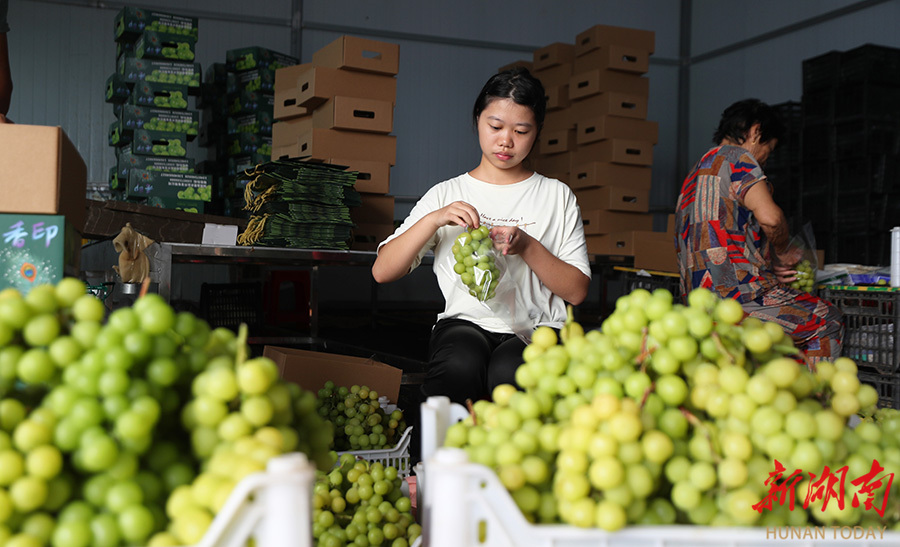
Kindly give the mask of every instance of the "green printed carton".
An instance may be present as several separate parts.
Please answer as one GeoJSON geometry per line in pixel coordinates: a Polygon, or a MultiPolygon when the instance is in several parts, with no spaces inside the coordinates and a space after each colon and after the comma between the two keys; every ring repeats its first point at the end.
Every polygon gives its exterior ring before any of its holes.
{"type": "Polygon", "coordinates": [[[131,138],[119,136],[119,146],[128,146],[131,153],[137,155],[183,157],[187,154],[184,145],[187,140],[186,134],[173,132],[135,129],[131,138]]]}
{"type": "Polygon", "coordinates": [[[230,157],[227,160],[226,169],[225,173],[227,177],[232,177],[256,166],[271,161],[270,155],[266,155],[254,153],[245,155],[230,157]]]}
{"type": "Polygon", "coordinates": [[[259,112],[237,116],[231,116],[227,118],[226,130],[228,134],[243,133],[253,133],[265,136],[272,136],[273,117],[271,112],[263,111],[257,111],[259,112]]]}
{"type": "Polygon", "coordinates": [[[114,26],[115,40],[123,42],[133,42],[145,30],[151,30],[192,37],[195,41],[198,37],[198,21],[197,17],[191,17],[137,7],[127,6],[121,9],[115,17],[114,26]]]}
{"type": "Polygon", "coordinates": [[[206,202],[201,200],[171,198],[155,196],[151,196],[146,199],[146,205],[156,207],[193,213],[203,214],[205,211],[206,202]]]}
{"type": "Polygon", "coordinates": [[[135,199],[146,198],[151,196],[175,199],[187,199],[205,201],[210,201],[212,189],[212,176],[193,173],[178,173],[132,169],[129,174],[126,195],[129,199],[135,199]]]}
{"type": "Polygon", "coordinates": [[[268,137],[249,133],[236,133],[228,136],[226,140],[226,151],[228,156],[237,156],[254,154],[255,153],[264,156],[271,156],[272,148],[272,137],[268,137]]]}
{"type": "Polygon", "coordinates": [[[109,76],[106,83],[106,87],[105,102],[115,104],[122,104],[128,101],[134,83],[127,80],[117,72],[109,76]]]}
{"type": "Polygon", "coordinates": [[[231,72],[227,74],[226,87],[226,92],[231,95],[241,90],[254,91],[260,91],[266,93],[274,93],[275,69],[268,67],[262,68],[258,67],[251,70],[240,72],[231,72]]]}
{"type": "Polygon", "coordinates": [[[254,91],[241,90],[236,94],[230,95],[228,101],[228,114],[234,116],[253,113],[261,111],[270,113],[274,115],[274,95],[270,93],[266,93],[254,91]]]}
{"type": "Polygon", "coordinates": [[[0,215],[0,231],[3,235],[0,246],[0,289],[11,287],[17,289],[24,294],[29,292],[32,287],[41,284],[55,284],[65,276],[77,276],[81,244],[81,236],[73,226],[61,215],[40,215],[11,213],[0,215]]]}
{"type": "Polygon", "coordinates": [[[117,158],[116,174],[122,180],[127,180],[132,169],[140,169],[150,171],[161,171],[181,173],[194,173],[195,163],[194,159],[185,157],[146,156],[133,154],[129,148],[121,148],[117,158]]]}
{"type": "Polygon", "coordinates": [[[128,101],[129,104],[140,106],[151,106],[184,110],[188,105],[187,99],[188,93],[188,86],[180,84],[175,84],[143,81],[133,84],[134,88],[128,101]]]}
{"type": "Polygon", "coordinates": [[[295,65],[299,64],[299,59],[288,55],[257,46],[239,48],[226,51],[226,64],[227,70],[234,72],[240,72],[250,70],[257,68],[270,68],[275,71],[278,68],[295,65]]]}
{"type": "Polygon", "coordinates": [[[122,131],[126,133],[138,129],[144,129],[158,131],[167,131],[186,134],[188,140],[192,140],[198,134],[199,126],[199,112],[191,110],[179,110],[164,108],[143,107],[127,104],[122,106],[119,117],[122,127],[122,131]]]}
{"type": "Polygon", "coordinates": [[[145,29],[135,45],[135,57],[143,59],[156,59],[184,61],[194,61],[196,52],[196,40],[189,36],[154,31],[145,29]]]}
{"type": "Polygon", "coordinates": [[[141,59],[132,56],[126,55],[118,59],[118,71],[128,82],[137,82],[146,81],[187,85],[193,91],[199,90],[201,75],[201,68],[199,63],[184,62],[167,60],[141,59]]]}

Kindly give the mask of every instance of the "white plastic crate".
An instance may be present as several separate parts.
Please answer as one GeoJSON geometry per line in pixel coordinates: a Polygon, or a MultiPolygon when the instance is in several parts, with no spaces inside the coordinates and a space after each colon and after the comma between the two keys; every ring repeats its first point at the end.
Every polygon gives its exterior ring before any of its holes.
{"type": "Polygon", "coordinates": [[[301,453],[294,453],[274,458],[269,461],[265,472],[256,473],[241,480],[236,486],[201,541],[194,547],[245,547],[251,538],[258,545],[269,547],[311,547],[313,543],[311,522],[312,512],[311,500],[315,476],[315,466],[301,453]]]}
{"type": "Polygon", "coordinates": [[[372,450],[360,450],[337,452],[340,454],[348,453],[372,463],[379,462],[386,466],[393,466],[398,471],[398,476],[404,479],[409,476],[411,472],[409,446],[410,447],[412,426],[408,426],[397,443],[393,448],[372,450]]]}
{"type": "Polygon", "coordinates": [[[834,537],[834,530],[829,526],[823,526],[825,539],[786,539],[766,534],[777,533],[776,529],[756,528],[718,528],[689,525],[661,526],[631,526],[613,533],[564,525],[534,525],[527,521],[493,470],[468,461],[465,451],[452,448],[440,448],[448,426],[465,416],[465,409],[443,397],[430,397],[422,406],[423,464],[417,466],[417,491],[422,493],[418,503],[420,513],[423,517],[423,545],[430,547],[774,547],[811,547],[834,546],[875,547],[900,546],[900,532],[887,532],[876,540],[857,540],[834,537]],[[427,488],[422,482],[427,473],[427,488]]]}

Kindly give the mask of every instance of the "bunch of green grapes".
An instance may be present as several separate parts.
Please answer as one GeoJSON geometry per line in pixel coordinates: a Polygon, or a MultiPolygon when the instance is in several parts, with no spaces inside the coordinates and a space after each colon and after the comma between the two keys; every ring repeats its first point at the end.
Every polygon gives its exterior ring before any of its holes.
{"type": "Polygon", "coordinates": [[[183,147],[180,139],[169,139],[168,144],[164,145],[152,145],[151,150],[154,155],[163,156],[171,156],[184,157],[186,154],[186,149],[183,147]]]}
{"type": "Polygon", "coordinates": [[[791,288],[808,292],[812,292],[815,282],[815,272],[809,260],[808,259],[804,259],[794,267],[797,273],[795,274],[796,280],[790,283],[791,288]]]}
{"type": "MultiPolygon", "coordinates": [[[[616,309],[597,330],[586,333],[571,319],[561,331],[562,345],[551,328],[537,328],[514,378],[523,391],[505,385],[495,389],[492,401],[475,402],[472,417],[449,428],[444,444],[464,448],[471,460],[492,467],[526,517],[533,522],[560,522],[614,530],[630,524],[693,524],[723,526],[803,526],[809,523],[897,527],[900,514],[893,505],[883,518],[847,503],[842,510],[834,499],[824,509],[821,498],[802,508],[811,487],[810,472],[820,477],[826,464],[832,471],[848,466],[845,499],[853,499],[851,480],[866,474],[877,459],[888,474],[900,472],[900,449],[886,439],[887,420],[851,429],[847,422],[852,415],[872,416],[879,398],[875,388],[859,382],[855,362],[844,358],[809,366],[779,325],[746,317],[736,300],[720,300],[705,288],[691,292],[686,305],[676,304],[668,290],[637,290],[617,300],[616,309]],[[771,510],[757,508],[769,493],[768,481],[776,459],[786,468],[783,478],[800,469],[806,474],[795,490],[798,506],[792,511],[775,501],[771,510]]],[[[888,484],[875,488],[875,500],[883,499],[888,484]]]]}
{"type": "Polygon", "coordinates": [[[391,466],[385,466],[379,462],[371,463],[357,459],[351,454],[342,454],[338,461],[338,466],[328,473],[318,472],[313,497],[313,535],[318,545],[368,545],[374,547],[409,547],[423,531],[413,517],[411,511],[411,499],[401,492],[402,479],[398,475],[397,469],[391,466]]]}
{"type": "Polygon", "coordinates": [[[354,450],[373,450],[389,448],[395,445],[407,427],[402,410],[396,409],[388,413],[380,405],[378,393],[365,386],[354,385],[350,387],[336,385],[330,380],[318,391],[317,402],[317,413],[334,425],[334,449],[339,451],[354,450]]]}
{"type": "Polygon", "coordinates": [[[178,42],[175,47],[162,47],[160,50],[160,54],[164,57],[172,59],[176,59],[186,61],[191,61],[194,59],[195,55],[191,44],[187,42],[178,42]]]}
{"type": "Polygon", "coordinates": [[[469,294],[482,302],[493,298],[501,275],[495,264],[495,257],[492,247],[489,228],[483,224],[477,229],[469,228],[458,236],[451,250],[456,262],[453,267],[455,273],[459,275],[463,284],[469,289],[469,294]]]}
{"type": "Polygon", "coordinates": [[[180,73],[164,72],[158,69],[154,69],[151,73],[147,74],[144,79],[149,82],[169,83],[173,84],[186,85],[190,87],[199,87],[199,74],[194,72],[186,73],[180,73]]]}
{"type": "Polygon", "coordinates": [[[257,148],[250,150],[246,150],[249,152],[258,154],[263,156],[270,157],[272,153],[272,144],[263,142],[257,148]]]}
{"type": "Polygon", "coordinates": [[[257,65],[253,53],[247,53],[237,60],[235,64],[235,70],[237,71],[248,70],[253,68],[257,65]]]}
{"type": "Polygon", "coordinates": [[[178,122],[174,121],[163,121],[155,117],[142,124],[144,129],[164,131],[175,132],[179,133],[192,134],[196,135],[199,127],[199,121],[182,121],[178,122]]]}
{"type": "Polygon", "coordinates": [[[177,192],[177,197],[181,199],[196,200],[209,201],[211,196],[211,186],[198,187],[200,188],[188,187],[177,192]]]}
{"type": "Polygon", "coordinates": [[[170,34],[175,34],[179,35],[192,36],[196,39],[198,35],[198,29],[194,27],[175,26],[163,24],[159,20],[155,20],[145,27],[146,29],[170,34]]]}
{"type": "Polygon", "coordinates": [[[56,285],[37,285],[25,297],[11,288],[0,292],[0,544],[77,546],[134,544],[173,545],[197,543],[237,480],[264,467],[267,457],[299,449],[325,469],[331,467],[331,427],[317,415],[315,394],[280,380],[275,364],[264,358],[246,360],[246,330],[240,336],[226,329],[211,330],[207,323],[187,312],[176,312],[157,295],[143,296],[132,306],[106,314],[104,305],[80,281],[68,277],[56,285]]]}
{"type": "Polygon", "coordinates": [[[152,97],[152,101],[155,106],[167,108],[186,109],[188,104],[181,91],[172,91],[168,96],[164,95],[160,95],[152,97]]]}

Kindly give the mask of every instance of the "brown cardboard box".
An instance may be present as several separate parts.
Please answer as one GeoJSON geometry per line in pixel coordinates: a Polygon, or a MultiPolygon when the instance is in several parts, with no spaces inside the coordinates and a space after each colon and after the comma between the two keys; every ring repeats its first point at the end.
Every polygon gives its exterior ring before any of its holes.
{"type": "Polygon", "coordinates": [[[545,89],[557,85],[567,85],[573,72],[573,66],[571,62],[566,63],[558,64],[541,69],[537,69],[531,74],[540,80],[545,89]]]}
{"type": "Polygon", "coordinates": [[[652,165],[653,153],[653,143],[613,138],[580,146],[572,153],[572,165],[578,165],[594,161],[647,166],[652,165]]]}
{"type": "Polygon", "coordinates": [[[295,143],[284,142],[276,145],[273,137],[273,159],[309,156],[315,160],[324,160],[328,158],[341,156],[355,159],[386,162],[393,166],[396,162],[396,136],[347,131],[314,128],[300,136],[295,143]]]}
{"type": "Polygon", "coordinates": [[[379,244],[392,234],[395,230],[392,222],[387,224],[358,224],[353,230],[353,240],[351,244],[351,249],[355,250],[376,251],[379,244]]]}
{"type": "Polygon", "coordinates": [[[575,73],[595,69],[607,69],[611,71],[620,71],[637,75],[646,73],[649,69],[649,53],[643,50],[621,45],[612,44],[606,46],[602,46],[576,58],[573,62],[573,69],[575,73]]]}
{"type": "Polygon", "coordinates": [[[311,70],[307,70],[298,75],[296,104],[312,109],[317,107],[335,96],[347,96],[396,102],[396,95],[397,81],[395,77],[377,74],[372,74],[317,66],[313,66],[311,70]]]}
{"type": "Polygon", "coordinates": [[[655,48],[655,33],[651,31],[604,25],[596,25],[577,34],[575,41],[575,55],[580,56],[604,45],[616,44],[630,47],[653,53],[655,48]]]}
{"type": "Polygon", "coordinates": [[[639,75],[602,69],[576,70],[569,81],[569,100],[581,99],[605,92],[616,92],[645,98],[649,96],[649,79],[639,75]]]}
{"type": "Polygon", "coordinates": [[[390,164],[386,162],[371,161],[348,159],[332,158],[325,161],[334,165],[346,166],[351,171],[356,171],[359,173],[354,188],[359,192],[367,193],[384,194],[389,193],[390,183],[390,164]]]}
{"type": "Polygon", "coordinates": [[[535,71],[539,71],[551,67],[564,64],[571,64],[574,57],[574,46],[570,44],[558,42],[535,50],[533,54],[533,66],[535,71]]]}
{"type": "Polygon", "coordinates": [[[646,120],[648,99],[646,96],[634,95],[617,92],[604,92],[581,99],[572,100],[570,107],[571,115],[576,122],[585,119],[607,114],[612,115],[646,120]]]}
{"type": "MultiPolygon", "coordinates": [[[[633,256],[633,241],[629,238],[617,238],[612,234],[587,234],[585,237],[588,254],[622,256],[633,256]]],[[[631,232],[622,232],[626,234],[631,232]]]]}
{"type": "Polygon", "coordinates": [[[336,96],[314,110],[312,115],[313,127],[319,128],[349,130],[386,134],[392,132],[393,112],[393,102],[389,101],[340,96],[336,96]]]}
{"type": "Polygon", "coordinates": [[[518,60],[498,68],[498,73],[501,72],[512,69],[516,67],[521,67],[525,68],[530,72],[534,72],[533,62],[529,60],[518,60]]]}
{"type": "Polygon", "coordinates": [[[564,109],[556,110],[546,112],[542,131],[555,131],[575,128],[575,120],[571,108],[564,109]]]}
{"type": "Polygon", "coordinates": [[[341,355],[274,346],[265,346],[263,356],[272,359],[278,366],[282,378],[286,381],[299,384],[303,389],[317,393],[329,379],[339,386],[350,387],[354,385],[364,385],[386,397],[392,402],[397,403],[402,375],[401,369],[373,360],[341,355]]]}
{"type": "Polygon", "coordinates": [[[77,231],[84,232],[86,206],[87,168],[78,151],[60,127],[41,126],[18,124],[0,124],[0,195],[0,213],[63,214],[77,231]]]}
{"type": "Polygon", "coordinates": [[[373,73],[387,75],[397,75],[399,68],[399,45],[385,42],[344,35],[321,49],[313,53],[312,63],[317,66],[373,73]]]}
{"type": "Polygon", "coordinates": [[[823,250],[816,250],[816,254],[818,262],[818,267],[820,268],[825,265],[825,251],[823,250]]]}
{"type": "Polygon", "coordinates": [[[304,64],[280,68],[275,71],[274,93],[275,97],[274,104],[274,113],[273,117],[277,120],[284,120],[304,116],[309,113],[308,109],[297,104],[297,91],[299,88],[297,84],[299,75],[313,67],[311,63],[304,64]]]}
{"type": "Polygon", "coordinates": [[[394,218],[394,197],[385,195],[361,193],[362,203],[360,207],[351,207],[350,212],[351,218],[355,224],[393,224],[394,218]]]}
{"type": "Polygon", "coordinates": [[[670,235],[675,235],[675,226],[676,214],[668,214],[667,217],[667,229],[666,233],[670,235]]]}
{"type": "Polygon", "coordinates": [[[650,167],[628,165],[594,161],[586,163],[573,165],[570,174],[569,186],[574,189],[608,186],[623,186],[637,191],[640,190],[649,191],[651,187],[652,171],[650,167]]]}
{"type": "Polygon", "coordinates": [[[571,152],[558,153],[560,154],[545,155],[535,154],[528,157],[531,161],[532,168],[542,174],[565,172],[569,170],[571,163],[571,152]]]}
{"type": "Polygon", "coordinates": [[[569,172],[558,172],[554,173],[542,173],[546,178],[555,179],[565,183],[567,183],[569,176],[569,172]]]}
{"type": "Polygon", "coordinates": [[[577,144],[581,145],[611,138],[617,138],[649,142],[654,144],[658,143],[658,122],[616,116],[605,115],[581,119],[575,122],[577,131],[576,140],[577,144]]]}
{"type": "Polygon", "coordinates": [[[574,128],[556,131],[543,131],[539,139],[539,143],[538,150],[541,155],[549,155],[572,151],[576,146],[576,137],[574,128]]]}
{"type": "Polygon", "coordinates": [[[635,239],[634,258],[634,267],[640,269],[673,273],[678,273],[677,260],[673,235],[662,232],[647,232],[641,234],[635,239]]]}
{"type": "Polygon", "coordinates": [[[545,95],[547,100],[546,104],[546,108],[548,111],[562,109],[569,106],[568,89],[568,84],[563,85],[556,85],[545,88],[545,95]]]}
{"type": "Polygon", "coordinates": [[[653,215],[645,213],[621,212],[601,210],[588,210],[582,209],[582,215],[585,234],[607,234],[620,231],[639,230],[643,230],[647,231],[652,230],[653,219],[653,215]]]}
{"type": "Polygon", "coordinates": [[[277,121],[272,127],[272,136],[273,148],[288,145],[292,145],[296,143],[300,136],[312,130],[313,127],[312,116],[308,116],[277,121]]]}
{"type": "Polygon", "coordinates": [[[596,209],[614,211],[637,212],[645,213],[649,211],[649,191],[619,186],[606,186],[604,187],[581,190],[575,192],[579,207],[584,210],[592,210],[596,209]]]}

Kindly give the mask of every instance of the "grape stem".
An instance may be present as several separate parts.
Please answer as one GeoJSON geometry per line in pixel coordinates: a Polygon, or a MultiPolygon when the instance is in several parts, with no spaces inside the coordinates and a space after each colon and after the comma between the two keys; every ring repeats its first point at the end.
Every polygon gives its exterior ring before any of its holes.
{"type": "Polygon", "coordinates": [[[717,349],[724,355],[728,358],[730,363],[733,364],[736,362],[735,358],[728,350],[725,346],[717,332],[712,332],[711,337],[715,344],[717,349]]]}
{"type": "Polygon", "coordinates": [[[144,297],[147,293],[149,289],[150,283],[151,281],[149,276],[147,276],[143,279],[139,293],[138,298],[144,297]]]}
{"type": "Polygon", "coordinates": [[[653,382],[644,392],[641,399],[639,407],[643,408],[650,394],[655,391],[655,382],[653,382]]]}
{"type": "Polygon", "coordinates": [[[709,443],[711,453],[714,463],[718,464],[721,462],[721,458],[715,448],[715,445],[709,430],[704,423],[700,420],[692,413],[683,406],[678,408],[691,425],[702,432],[704,436],[709,443]]]}
{"type": "Polygon", "coordinates": [[[245,323],[241,323],[238,330],[235,363],[236,368],[242,364],[247,360],[247,349],[248,327],[245,323]]]}
{"type": "Polygon", "coordinates": [[[637,363],[641,365],[641,372],[646,372],[647,365],[645,360],[648,358],[656,351],[657,347],[647,348],[648,334],[648,328],[644,327],[642,330],[642,335],[641,352],[636,359],[637,363]]]}
{"type": "Polygon", "coordinates": [[[471,399],[467,399],[466,402],[466,406],[468,411],[471,416],[473,421],[473,425],[477,425],[477,417],[474,408],[473,403],[471,399]]]}

